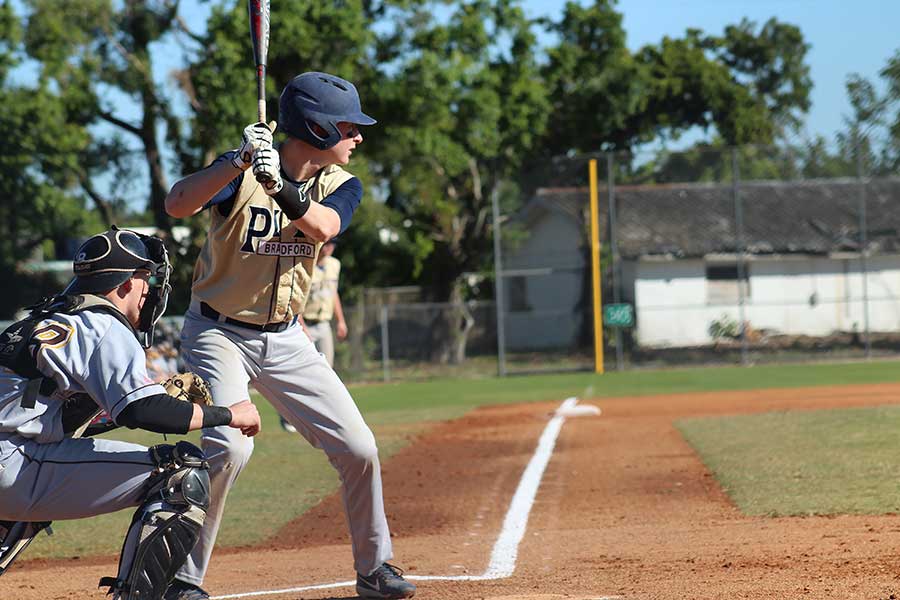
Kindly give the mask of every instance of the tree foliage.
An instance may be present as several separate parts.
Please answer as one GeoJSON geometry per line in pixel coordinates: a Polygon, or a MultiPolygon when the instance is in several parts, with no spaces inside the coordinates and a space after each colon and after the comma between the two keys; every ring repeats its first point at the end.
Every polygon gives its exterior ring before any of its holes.
{"type": "Polygon", "coordinates": [[[177,15],[179,0],[127,0],[115,3],[110,0],[24,0],[27,12],[24,21],[24,50],[38,65],[38,86],[43,93],[52,94],[63,107],[67,123],[81,127],[88,142],[79,152],[71,154],[59,168],[80,187],[80,195],[91,199],[106,224],[115,221],[127,208],[129,196],[136,193],[145,196],[155,224],[165,230],[171,225],[162,205],[169,186],[163,162],[164,145],[161,141],[163,125],[175,121],[161,82],[155,80],[153,72],[153,44],[182,30],[177,15]],[[101,176],[113,181],[109,196],[95,184],[101,176]],[[149,183],[146,189],[134,189],[131,182],[142,179],[149,183]]]}
{"type": "Polygon", "coordinates": [[[771,19],[758,30],[755,23],[745,20],[718,36],[691,29],[679,38],[664,37],[659,43],[646,45],[633,54],[627,49],[621,14],[616,11],[613,0],[598,0],[586,7],[569,1],[559,22],[548,23],[548,29],[559,36],[560,42],[549,50],[543,75],[552,93],[552,124],[547,131],[545,147],[553,154],[607,150],[629,150],[642,143],[678,137],[696,126],[716,135],[726,144],[770,143],[781,128],[796,126],[802,113],[809,109],[810,76],[804,59],[808,47],[797,27],[771,19]]]}
{"type": "Polygon", "coordinates": [[[424,7],[409,14],[401,29],[405,34],[395,40],[397,55],[377,91],[378,114],[382,119],[381,131],[371,145],[380,167],[379,175],[389,182],[388,205],[412,220],[415,228],[427,234],[433,244],[423,274],[431,299],[459,299],[458,279],[464,272],[483,269],[490,252],[490,195],[499,182],[514,175],[539,139],[547,120],[548,101],[545,88],[539,85],[535,36],[520,7],[508,2],[479,1],[457,5],[445,21],[438,20],[424,7]],[[495,40],[507,40],[506,45],[498,45],[495,40]]]}

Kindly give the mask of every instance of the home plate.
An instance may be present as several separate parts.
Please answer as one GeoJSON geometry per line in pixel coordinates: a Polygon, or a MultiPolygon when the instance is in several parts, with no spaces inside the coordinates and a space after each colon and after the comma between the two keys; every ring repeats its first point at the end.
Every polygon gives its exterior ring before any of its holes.
{"type": "Polygon", "coordinates": [[[527,594],[525,595],[509,595],[485,597],[484,600],[616,600],[622,598],[617,596],[580,596],[549,594],[527,594]]]}
{"type": "Polygon", "coordinates": [[[567,399],[561,407],[557,409],[555,413],[558,416],[567,417],[593,416],[601,414],[601,409],[595,405],[585,404],[576,404],[577,398],[573,397],[567,399]]]}

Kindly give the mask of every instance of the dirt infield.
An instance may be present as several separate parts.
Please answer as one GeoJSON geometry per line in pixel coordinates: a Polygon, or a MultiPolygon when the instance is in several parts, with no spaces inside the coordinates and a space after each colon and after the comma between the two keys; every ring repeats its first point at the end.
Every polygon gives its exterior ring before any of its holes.
{"type": "MultiPolygon", "coordinates": [[[[773,519],[741,516],[672,425],[674,419],[689,416],[900,403],[900,385],[881,385],[585,400],[602,408],[602,416],[569,418],[564,423],[539,488],[511,577],[489,581],[420,581],[418,597],[445,600],[593,600],[601,598],[750,599],[822,598],[884,600],[900,598],[900,516],[852,516],[773,519]]],[[[413,575],[478,575],[484,572],[513,494],[557,403],[481,408],[465,418],[435,427],[385,465],[385,492],[398,563],[413,575]]],[[[351,560],[345,523],[337,498],[333,496],[288,526],[266,545],[215,554],[206,585],[214,597],[349,581],[351,560]]],[[[0,580],[0,599],[21,600],[104,598],[95,588],[98,577],[115,573],[114,559],[85,561],[23,562],[0,580]]],[[[356,598],[351,587],[237,597],[288,599],[356,598]]]]}

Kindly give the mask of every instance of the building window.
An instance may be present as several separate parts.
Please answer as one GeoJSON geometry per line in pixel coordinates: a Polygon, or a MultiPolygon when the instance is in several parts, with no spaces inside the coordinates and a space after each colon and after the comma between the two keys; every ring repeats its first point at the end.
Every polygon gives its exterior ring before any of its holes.
{"type": "Polygon", "coordinates": [[[527,312],[533,310],[528,300],[528,290],[526,277],[522,276],[513,276],[509,278],[508,307],[509,312],[527,312]]]}
{"type": "Polygon", "coordinates": [[[742,289],[739,288],[738,266],[735,262],[731,264],[707,264],[706,269],[707,303],[711,305],[723,304],[732,305],[739,303],[740,294],[741,290],[745,300],[750,298],[749,267],[745,262],[743,266],[743,277],[740,283],[742,289]]]}

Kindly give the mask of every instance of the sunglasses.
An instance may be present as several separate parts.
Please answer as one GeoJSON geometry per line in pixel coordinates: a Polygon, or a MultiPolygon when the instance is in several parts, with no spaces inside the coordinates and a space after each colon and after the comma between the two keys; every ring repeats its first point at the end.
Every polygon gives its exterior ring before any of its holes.
{"type": "Polygon", "coordinates": [[[346,139],[351,139],[356,137],[360,134],[360,130],[358,126],[354,124],[349,124],[348,122],[349,128],[345,134],[346,139]]]}

